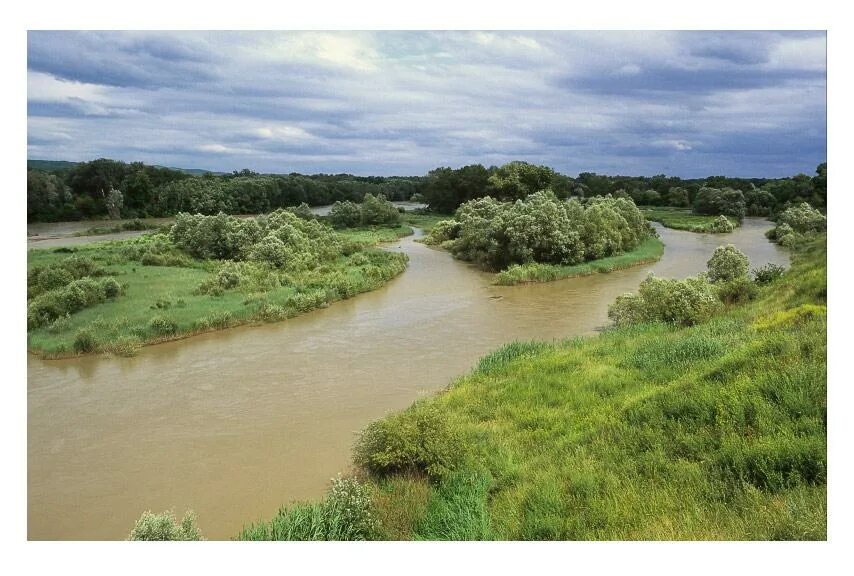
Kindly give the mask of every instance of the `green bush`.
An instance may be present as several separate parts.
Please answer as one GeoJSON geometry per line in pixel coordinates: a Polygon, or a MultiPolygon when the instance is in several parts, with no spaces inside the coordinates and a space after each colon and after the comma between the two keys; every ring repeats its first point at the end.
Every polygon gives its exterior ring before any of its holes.
{"type": "Polygon", "coordinates": [[[175,334],[178,330],[178,325],[173,319],[161,316],[153,316],[149,322],[149,328],[152,333],[158,336],[167,336],[175,334]]]}
{"type": "Polygon", "coordinates": [[[727,282],[747,276],[749,265],[749,261],[746,255],[733,245],[730,244],[716,248],[711,258],[707,263],[708,270],[707,274],[711,282],[727,282]]]}
{"type": "Polygon", "coordinates": [[[122,287],[116,279],[112,277],[108,277],[101,280],[101,288],[103,292],[105,298],[114,298],[122,293],[122,287]]]}
{"type": "Polygon", "coordinates": [[[827,227],[827,219],[821,212],[813,208],[808,203],[804,202],[788,208],[780,214],[777,219],[778,223],[788,225],[795,232],[803,234],[810,233],[818,233],[826,231],[827,227]]]}
{"type": "Polygon", "coordinates": [[[360,226],[362,215],[360,206],[350,201],[336,201],[332,206],[329,213],[328,218],[332,226],[336,228],[348,228],[360,226]]]}
{"type": "Polygon", "coordinates": [[[652,275],[642,282],[637,295],[627,294],[619,297],[609,308],[608,316],[617,326],[640,323],[661,322],[682,326],[689,326],[705,321],[719,311],[721,307],[714,286],[702,275],[681,280],[656,278],[652,275]]]}
{"type": "Polygon", "coordinates": [[[760,285],[766,285],[782,277],[782,276],[785,271],[785,267],[772,263],[767,263],[767,264],[757,269],[753,269],[751,273],[755,282],[760,285]]]}
{"type": "Polygon", "coordinates": [[[715,285],[720,300],[725,304],[729,305],[743,303],[755,298],[758,291],[758,285],[745,276],[743,276],[724,282],[720,282],[715,285]]]}
{"type": "Polygon", "coordinates": [[[389,226],[399,224],[401,220],[400,213],[395,206],[382,195],[375,196],[369,193],[365,195],[360,208],[361,212],[361,225],[380,225],[389,226]]]}
{"type": "Polygon", "coordinates": [[[310,220],[316,218],[310,207],[307,203],[303,202],[296,206],[287,207],[286,210],[290,212],[298,217],[306,220],[310,220]]]}
{"type": "Polygon", "coordinates": [[[138,520],[129,535],[128,540],[137,541],[198,541],[203,539],[197,524],[197,517],[192,511],[188,511],[179,523],[171,510],[160,513],[145,511],[138,520]]]}
{"type": "Polygon", "coordinates": [[[728,233],[733,231],[735,227],[726,216],[720,215],[710,224],[708,230],[714,233],[728,233]]]}
{"type": "Polygon", "coordinates": [[[512,203],[503,203],[487,197],[467,202],[458,209],[455,218],[457,225],[444,224],[428,242],[442,240],[457,258],[470,261],[490,270],[501,270],[513,264],[526,264],[534,262],[569,265],[622,253],[635,247],[649,237],[650,231],[642,214],[630,199],[607,196],[592,198],[583,203],[576,199],[561,201],[552,192],[542,191],[512,203]],[[456,238],[451,242],[439,235],[452,231],[456,238]]]}
{"type": "Polygon", "coordinates": [[[437,408],[423,404],[417,404],[410,409],[370,424],[362,433],[354,450],[354,460],[356,464],[375,474],[382,475],[396,472],[413,471],[425,473],[432,479],[439,480],[459,466],[465,452],[465,446],[460,433],[437,408]]]}
{"type": "Polygon", "coordinates": [[[97,342],[95,337],[89,330],[81,329],[76,334],[72,345],[75,352],[79,354],[91,353],[97,349],[97,342]]]}
{"type": "Polygon", "coordinates": [[[448,241],[455,240],[460,232],[460,223],[455,220],[443,220],[438,222],[431,228],[430,233],[424,238],[424,243],[430,245],[438,245],[448,241]]]}

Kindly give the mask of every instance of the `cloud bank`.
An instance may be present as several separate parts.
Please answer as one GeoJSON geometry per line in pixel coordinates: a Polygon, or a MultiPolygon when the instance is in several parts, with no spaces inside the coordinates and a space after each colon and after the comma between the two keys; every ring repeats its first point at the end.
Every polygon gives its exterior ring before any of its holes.
{"type": "Polygon", "coordinates": [[[502,163],[515,159],[546,164],[572,176],[582,171],[638,175],[669,174],[692,178],[716,174],[776,177],[811,171],[826,158],[826,35],[822,32],[219,32],[165,33],[121,32],[29,32],[28,37],[28,158],[86,160],[100,157],[223,171],[246,168],[264,172],[347,172],[363,175],[422,174],[435,167],[502,163]]]}

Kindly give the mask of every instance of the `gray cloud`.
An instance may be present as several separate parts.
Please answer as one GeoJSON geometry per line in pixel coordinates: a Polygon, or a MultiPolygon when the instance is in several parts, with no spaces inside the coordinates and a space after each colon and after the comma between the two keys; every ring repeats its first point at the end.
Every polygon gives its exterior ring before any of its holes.
{"type": "Polygon", "coordinates": [[[82,160],[99,156],[219,170],[250,168],[263,171],[346,172],[361,174],[421,174],[438,165],[496,164],[515,159],[546,163],[568,174],[589,171],[628,174],[668,173],[686,176],[717,174],[776,176],[811,170],[826,157],[826,41],[824,33],[661,32],[615,33],[548,32],[224,33],[29,32],[28,39],[28,157],[82,160]]]}

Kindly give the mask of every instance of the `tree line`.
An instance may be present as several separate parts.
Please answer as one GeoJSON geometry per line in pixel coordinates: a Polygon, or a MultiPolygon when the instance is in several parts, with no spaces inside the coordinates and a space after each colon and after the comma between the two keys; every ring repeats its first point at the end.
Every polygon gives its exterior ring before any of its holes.
{"type": "Polygon", "coordinates": [[[27,222],[73,220],[104,217],[131,218],[172,216],[180,212],[208,214],[257,214],[304,203],[310,206],[328,205],[338,201],[361,202],[366,195],[383,196],[390,200],[407,200],[416,194],[421,177],[363,177],[346,174],[261,174],[247,170],[223,174],[206,173],[196,176],[185,171],[148,165],[139,162],[127,163],[103,158],[50,171],[28,167],[27,182],[27,222]]]}
{"type": "Polygon", "coordinates": [[[247,170],[223,174],[192,174],[187,171],[148,165],[138,162],[128,163],[103,158],[78,164],[58,163],[59,169],[48,170],[50,163],[35,163],[28,169],[27,188],[28,221],[53,221],[103,217],[126,218],[172,216],[180,212],[208,214],[237,214],[262,213],[303,203],[314,206],[343,202],[361,202],[367,194],[390,199],[424,201],[432,212],[451,214],[463,203],[488,196],[501,201],[516,201],[542,190],[550,190],[560,199],[612,196],[630,198],[636,205],[690,208],[701,214],[723,214],[735,217],[772,215],[804,201],[819,209],[826,209],[826,162],[819,165],[814,176],[802,174],[787,178],[771,179],[751,179],[717,176],[701,179],[686,179],[661,175],[649,177],[610,176],[584,172],[573,178],[545,166],[516,161],[499,166],[470,165],[459,168],[439,167],[422,176],[401,177],[357,176],[346,174],[261,174],[247,170]]]}

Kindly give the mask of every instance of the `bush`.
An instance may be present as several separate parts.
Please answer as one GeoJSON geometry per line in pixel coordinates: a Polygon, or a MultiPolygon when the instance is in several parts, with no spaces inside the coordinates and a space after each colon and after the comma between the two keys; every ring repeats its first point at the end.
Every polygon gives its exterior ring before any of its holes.
{"type": "Polygon", "coordinates": [[[102,284],[91,278],[85,277],[78,280],[74,280],[67,285],[41,294],[28,302],[27,311],[28,330],[48,324],[61,316],[69,315],[100,302],[105,299],[105,290],[102,284]]]}
{"type": "Polygon", "coordinates": [[[273,267],[280,268],[285,266],[290,258],[290,253],[284,242],[274,235],[270,234],[257,244],[253,248],[249,256],[249,260],[267,264],[273,267]]]}
{"type": "Polygon", "coordinates": [[[129,535],[128,540],[137,541],[198,541],[203,539],[197,524],[196,516],[191,510],[186,513],[179,524],[172,511],[166,511],[162,513],[153,513],[147,510],[139,518],[129,535]]]}
{"type": "Polygon", "coordinates": [[[716,248],[711,258],[707,263],[708,270],[707,274],[711,282],[726,282],[747,276],[749,264],[747,256],[733,245],[730,244],[716,248]]]}
{"type": "Polygon", "coordinates": [[[76,353],[80,354],[91,353],[97,348],[97,342],[93,334],[84,328],[76,333],[73,343],[73,348],[76,353]]]}
{"type": "Polygon", "coordinates": [[[315,216],[308,204],[303,202],[296,206],[292,206],[285,209],[300,218],[307,220],[311,220],[315,218],[315,216]]]}
{"type": "Polygon", "coordinates": [[[424,404],[417,404],[408,410],[371,423],[361,434],[354,450],[354,460],[356,464],[375,474],[382,475],[397,472],[413,471],[425,473],[433,480],[440,480],[460,465],[466,448],[460,433],[437,408],[424,404]]]}
{"type": "Polygon", "coordinates": [[[336,201],[330,210],[328,217],[329,221],[334,228],[347,228],[359,226],[361,222],[361,208],[356,204],[349,201],[336,201]]]}
{"type": "Polygon", "coordinates": [[[122,293],[122,287],[116,279],[112,277],[106,277],[101,282],[101,288],[103,292],[105,298],[114,298],[122,293]]]}
{"type": "Polygon", "coordinates": [[[788,225],[795,232],[803,234],[826,232],[827,226],[827,219],[821,212],[813,208],[808,203],[804,202],[795,206],[789,207],[778,216],[778,223],[788,225]]]}
{"type": "Polygon", "coordinates": [[[390,226],[400,224],[400,214],[396,207],[382,195],[374,196],[368,192],[365,196],[361,205],[361,225],[381,225],[390,226]]]}
{"type": "Polygon", "coordinates": [[[332,484],[323,503],[324,515],[327,519],[326,539],[347,541],[360,540],[369,540],[376,534],[377,524],[368,487],[354,478],[343,478],[339,476],[332,480],[332,484]]]}
{"type": "Polygon", "coordinates": [[[765,265],[757,269],[753,269],[751,273],[755,282],[760,285],[766,285],[780,278],[785,271],[785,267],[772,263],[768,263],[765,265]]]}
{"type": "Polygon", "coordinates": [[[690,326],[707,320],[719,310],[721,305],[713,286],[704,275],[681,280],[656,278],[652,275],[642,282],[637,295],[628,294],[619,297],[609,308],[608,316],[617,326],[651,322],[662,322],[680,326],[690,326]]]}
{"type": "Polygon", "coordinates": [[[715,233],[728,233],[733,231],[735,227],[726,216],[720,214],[709,226],[709,231],[715,233]]]}
{"type": "Polygon", "coordinates": [[[158,336],[167,336],[175,334],[178,330],[178,326],[176,322],[170,318],[159,316],[153,316],[149,322],[149,328],[151,332],[158,336]]]}
{"type": "Polygon", "coordinates": [[[757,285],[746,276],[742,276],[728,281],[716,283],[716,287],[719,299],[724,303],[728,305],[743,303],[753,299],[756,295],[758,291],[757,285]]]}
{"type": "Polygon", "coordinates": [[[456,239],[460,231],[460,223],[455,220],[443,220],[438,222],[432,227],[430,232],[424,240],[424,243],[430,245],[436,245],[441,244],[444,242],[456,239]]]}

